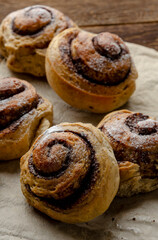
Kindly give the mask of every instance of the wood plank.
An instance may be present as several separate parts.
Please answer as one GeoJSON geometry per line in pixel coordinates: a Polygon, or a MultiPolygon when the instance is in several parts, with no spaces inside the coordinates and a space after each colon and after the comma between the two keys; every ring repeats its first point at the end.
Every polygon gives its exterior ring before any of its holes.
{"type": "Polygon", "coordinates": [[[106,31],[118,34],[118,35],[126,41],[135,43],[139,44],[156,49],[157,51],[158,49],[158,24],[156,23],[148,23],[144,24],[130,24],[120,25],[104,26],[88,27],[84,27],[85,30],[97,33],[101,32],[106,31]]]}
{"type": "Polygon", "coordinates": [[[30,5],[37,4],[43,4],[51,6],[56,8],[62,11],[69,16],[81,26],[104,25],[118,24],[127,23],[138,23],[158,21],[158,0],[149,0],[151,1],[145,0],[120,0],[122,1],[114,0],[111,1],[101,0],[94,1],[90,0],[71,0],[67,1],[63,0],[44,0],[46,1],[38,0],[6,0],[4,1],[0,0],[0,21],[9,13],[16,10],[30,5]]]}

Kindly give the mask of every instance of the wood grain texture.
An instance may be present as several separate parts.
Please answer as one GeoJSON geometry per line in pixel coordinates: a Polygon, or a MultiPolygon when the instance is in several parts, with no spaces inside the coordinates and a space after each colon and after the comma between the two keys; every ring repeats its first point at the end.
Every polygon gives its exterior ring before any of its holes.
{"type": "Polygon", "coordinates": [[[117,34],[126,41],[135,43],[139,44],[156,49],[157,51],[158,49],[158,23],[143,23],[145,24],[139,23],[141,24],[132,24],[116,25],[106,26],[84,27],[84,30],[89,31],[93,31],[91,32],[97,33],[105,31],[110,32],[117,34]]]}
{"type": "Polygon", "coordinates": [[[103,0],[72,0],[67,1],[63,0],[44,0],[46,1],[38,0],[21,0],[23,1],[15,0],[6,0],[4,1],[0,0],[0,21],[5,17],[5,15],[12,11],[31,5],[36,4],[43,4],[51,6],[56,8],[62,11],[66,14],[70,16],[74,21],[81,26],[94,25],[107,25],[115,24],[128,23],[149,22],[158,21],[158,16],[157,12],[158,8],[158,0],[120,0],[122,1],[114,0],[109,0],[111,1],[103,0]]]}
{"type": "Polygon", "coordinates": [[[158,49],[158,0],[120,0],[122,1],[114,0],[96,0],[68,0],[70,1],[62,0],[44,0],[46,1],[38,0],[6,0],[4,1],[0,0],[0,21],[8,14],[13,11],[32,5],[37,4],[43,4],[48,5],[57,9],[63,12],[70,17],[81,27],[87,30],[94,32],[108,31],[116,33],[120,35],[124,40],[129,41],[158,49]]]}

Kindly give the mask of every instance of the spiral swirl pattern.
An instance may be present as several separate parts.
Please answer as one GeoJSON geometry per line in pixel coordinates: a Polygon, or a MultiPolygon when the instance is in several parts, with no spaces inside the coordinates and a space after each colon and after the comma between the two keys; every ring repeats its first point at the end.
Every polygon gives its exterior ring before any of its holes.
{"type": "Polygon", "coordinates": [[[14,32],[21,35],[31,35],[35,34],[43,29],[53,20],[53,16],[52,12],[48,9],[44,7],[40,6],[32,6],[34,7],[27,8],[23,11],[18,14],[13,20],[12,27],[14,32]]]}
{"type": "Polygon", "coordinates": [[[49,45],[46,56],[46,73],[49,84],[57,93],[64,100],[71,105],[80,109],[88,110],[94,112],[100,113],[112,111],[125,103],[131,95],[135,89],[135,80],[137,77],[137,72],[136,70],[128,49],[123,40],[116,35],[106,32],[100,33],[98,35],[75,28],[70,28],[56,36],[49,45]]]}
{"type": "Polygon", "coordinates": [[[36,108],[38,104],[40,99],[36,92],[36,91],[32,85],[24,81],[21,81],[15,78],[5,78],[0,80],[0,130],[2,130],[9,126],[9,125],[17,120],[25,114],[32,110],[34,108],[36,108]]]}
{"type": "MultiPolygon", "coordinates": [[[[69,222],[81,221],[81,217],[83,213],[83,221],[87,218],[91,218],[102,210],[98,210],[98,206],[94,207],[99,200],[101,204],[101,208],[105,210],[108,199],[98,199],[101,193],[102,196],[110,189],[105,185],[110,183],[108,180],[104,179],[104,173],[108,171],[114,171],[117,177],[112,181],[117,182],[114,188],[118,186],[118,174],[116,165],[112,153],[107,150],[105,146],[107,143],[100,131],[92,126],[87,124],[76,123],[72,124],[64,123],[49,129],[37,139],[32,148],[21,160],[21,179],[23,192],[27,199],[29,199],[32,205],[45,212],[53,218],[69,222]],[[85,215],[85,211],[89,204],[94,206],[89,210],[89,214],[85,215]],[[97,139],[96,141],[97,134],[101,135],[100,143],[97,139]],[[35,205],[33,199],[37,200],[39,204],[35,205]],[[102,188],[106,191],[102,194],[102,188]],[[101,156],[100,151],[105,154],[101,156]],[[108,169],[112,163],[111,170],[108,169]],[[79,210],[80,214],[76,214],[79,210]],[[103,144],[104,140],[106,144],[103,144]],[[48,211],[45,210],[47,207],[48,211]],[[95,141],[96,147],[94,144],[95,141]]],[[[113,178],[110,174],[109,179],[113,178]]],[[[115,189],[111,196],[114,195],[115,189]]]]}
{"type": "MultiPolygon", "coordinates": [[[[94,151],[90,143],[84,134],[81,135],[75,132],[58,130],[52,128],[51,133],[47,135],[48,130],[38,142],[34,147],[31,157],[29,161],[29,166],[31,173],[32,173],[39,178],[51,179],[51,184],[50,188],[54,190],[50,190],[52,197],[56,199],[62,199],[72,195],[75,191],[81,187],[88,190],[89,182],[94,183],[91,179],[95,179],[97,173],[99,173],[99,165],[96,161],[94,151]],[[84,180],[85,177],[87,181],[84,180]]],[[[47,188],[47,195],[49,195],[49,191],[47,188]]]]}
{"type": "Polygon", "coordinates": [[[131,65],[131,60],[130,56],[129,51],[123,40],[116,35],[106,32],[101,33],[93,37],[92,35],[87,34],[87,32],[81,31],[71,42],[71,47],[70,45],[72,61],[73,62],[78,73],[80,74],[88,80],[95,83],[109,86],[118,84],[127,78],[127,76],[129,73],[131,65]]]}
{"type": "MultiPolygon", "coordinates": [[[[27,36],[31,38],[38,38],[40,34],[44,33],[43,39],[40,40],[39,44],[41,44],[41,46],[39,45],[42,49],[42,41],[44,43],[43,44],[47,42],[47,43],[57,34],[65,29],[76,25],[70,19],[58,10],[42,5],[33,5],[35,6],[28,7],[12,13],[12,31],[18,35],[25,36],[27,36]]],[[[36,45],[38,46],[38,42],[36,45]]]]}
{"type": "Polygon", "coordinates": [[[140,170],[143,177],[158,177],[157,169],[155,164],[157,160],[158,154],[158,122],[152,119],[148,116],[141,113],[137,113],[125,112],[120,111],[112,116],[101,128],[102,130],[108,137],[113,146],[114,151],[116,159],[117,159],[118,163],[126,161],[130,161],[136,163],[140,166],[140,170]]]}
{"type": "Polygon", "coordinates": [[[0,26],[0,54],[6,58],[8,67],[12,70],[16,72],[20,72],[29,73],[36,76],[45,76],[45,58],[46,50],[51,40],[59,33],[63,31],[68,28],[76,26],[76,24],[70,19],[61,12],[53,8],[43,5],[35,5],[28,7],[24,8],[11,13],[5,17],[0,26]]]}
{"type": "Polygon", "coordinates": [[[91,34],[87,32],[78,30],[70,35],[66,36],[66,38],[62,40],[59,44],[60,53],[64,62],[72,69],[84,78],[93,83],[110,86],[116,85],[125,80],[130,72],[131,64],[131,58],[127,47],[121,38],[120,39],[117,35],[106,32],[101,33],[97,35],[91,34]]]}
{"type": "Polygon", "coordinates": [[[108,138],[111,144],[114,151],[115,156],[120,168],[121,180],[122,183],[120,187],[120,195],[131,195],[143,191],[150,191],[158,187],[157,183],[158,175],[157,167],[158,161],[158,121],[153,119],[148,116],[141,113],[134,113],[126,110],[122,110],[110,114],[105,117],[98,126],[101,130],[108,138]],[[136,184],[132,183],[132,179],[137,179],[136,184]],[[146,179],[150,179],[147,185],[146,179]],[[130,183],[127,184],[127,178],[130,183]],[[125,192],[128,188],[129,192],[125,192]],[[125,187],[125,182],[127,185],[125,187]]]}
{"type": "Polygon", "coordinates": [[[15,78],[4,78],[0,80],[0,160],[9,160],[16,159],[20,157],[28,151],[35,138],[44,131],[49,128],[52,122],[53,112],[52,108],[52,104],[47,100],[38,95],[34,87],[29,83],[23,80],[15,78]]]}

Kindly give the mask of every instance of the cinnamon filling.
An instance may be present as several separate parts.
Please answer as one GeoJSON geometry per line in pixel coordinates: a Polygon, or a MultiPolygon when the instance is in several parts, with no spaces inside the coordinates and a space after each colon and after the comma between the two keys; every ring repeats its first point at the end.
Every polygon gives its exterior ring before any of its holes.
{"type": "Polygon", "coordinates": [[[57,178],[61,176],[68,167],[70,163],[71,159],[71,157],[72,147],[65,141],[56,139],[49,143],[47,148],[46,151],[46,155],[39,150],[38,145],[35,149],[34,147],[34,160],[32,154],[29,160],[29,168],[31,173],[35,176],[40,178],[51,179],[55,177],[57,178]]]}
{"type": "Polygon", "coordinates": [[[113,37],[109,34],[105,32],[106,33],[101,33],[96,36],[93,38],[92,39],[93,44],[96,51],[101,55],[111,59],[111,60],[118,59],[120,57],[122,50],[120,45],[118,41],[115,41],[113,37]]]}
{"type": "Polygon", "coordinates": [[[6,79],[2,79],[0,82],[0,131],[1,131],[6,128],[7,128],[12,124],[18,120],[23,116],[31,111],[32,109],[37,108],[38,105],[42,100],[37,94],[32,86],[25,86],[25,84],[21,81],[15,78],[8,78],[6,79]]]}
{"type": "Polygon", "coordinates": [[[145,121],[142,121],[138,122],[137,126],[138,132],[140,135],[149,135],[153,134],[157,132],[158,124],[155,123],[157,122],[153,121],[155,120],[149,119],[145,121]]]}
{"type": "Polygon", "coordinates": [[[100,129],[102,131],[107,135],[113,148],[116,159],[118,163],[125,162],[130,162],[138,164],[140,167],[141,178],[158,178],[158,173],[157,166],[158,152],[156,146],[157,146],[158,122],[149,118],[150,117],[141,113],[134,113],[123,116],[120,112],[117,116],[114,116],[110,119],[111,121],[105,123],[100,129]],[[144,144],[148,142],[145,148],[142,144],[142,140],[144,144]],[[128,126],[129,132],[127,129],[128,126]]]}
{"type": "MultiPolygon", "coordinates": [[[[80,199],[90,191],[93,187],[96,181],[98,173],[99,173],[99,165],[95,157],[95,152],[91,144],[87,138],[85,134],[81,134],[76,132],[66,130],[64,131],[58,131],[61,132],[68,132],[72,133],[82,139],[87,148],[87,152],[89,149],[90,155],[89,154],[90,161],[90,165],[88,170],[85,176],[80,183],[79,188],[75,189],[71,189],[72,193],[72,194],[67,197],[62,198],[60,199],[56,199],[52,197],[51,198],[38,196],[32,192],[29,185],[25,185],[27,191],[35,197],[49,205],[50,205],[51,208],[57,210],[55,211],[60,211],[60,209],[64,210],[69,209],[74,205],[78,203],[79,203],[80,199]]],[[[68,169],[60,169],[60,173],[56,173],[54,172],[48,175],[44,174],[43,173],[38,171],[34,164],[32,160],[32,155],[29,160],[29,169],[32,174],[39,178],[43,178],[47,180],[54,178],[57,178],[63,174],[68,169]]],[[[67,160],[67,168],[70,163],[71,159],[71,155],[70,153],[69,160],[67,160]]],[[[64,142],[65,147],[67,143],[64,142]]]]}
{"type": "Polygon", "coordinates": [[[12,81],[10,81],[10,78],[2,79],[0,82],[0,100],[3,100],[8,98],[21,92],[25,90],[25,86],[22,82],[15,80],[17,79],[12,78],[12,81]]]}
{"type": "Polygon", "coordinates": [[[13,19],[12,28],[14,32],[20,35],[33,35],[43,30],[47,25],[51,23],[53,17],[52,13],[49,9],[39,6],[35,6],[33,7],[27,8],[27,10],[25,9],[20,13],[13,19]]]}
{"type": "Polygon", "coordinates": [[[32,109],[37,108],[38,102],[39,104],[39,99],[37,98],[36,100],[29,104],[23,106],[19,109],[13,108],[9,109],[9,113],[8,115],[6,114],[1,113],[1,110],[0,113],[0,131],[6,128],[12,124],[12,123],[16,121],[24,115],[31,111],[32,109]]]}
{"type": "Polygon", "coordinates": [[[149,117],[150,116],[144,115],[141,113],[135,113],[128,116],[125,121],[125,124],[129,127],[131,132],[134,132],[140,135],[150,135],[156,133],[158,129],[158,121],[157,124],[155,120],[149,119],[149,117]]]}
{"type": "Polygon", "coordinates": [[[119,84],[125,80],[128,76],[130,74],[131,62],[129,51],[122,40],[118,36],[108,33],[103,33],[99,34],[93,38],[83,31],[70,36],[70,35],[66,36],[67,38],[67,42],[61,41],[59,47],[62,59],[73,72],[82,76],[83,78],[92,83],[107,86],[114,86],[119,84]]]}

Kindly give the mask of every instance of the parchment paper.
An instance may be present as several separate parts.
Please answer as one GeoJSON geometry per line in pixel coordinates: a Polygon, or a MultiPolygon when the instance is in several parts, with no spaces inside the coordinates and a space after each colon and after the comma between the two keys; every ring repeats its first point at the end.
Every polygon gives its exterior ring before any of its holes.
{"type": "MultiPolygon", "coordinates": [[[[0,162],[0,239],[19,240],[19,239],[30,240],[54,240],[58,239],[65,240],[113,240],[117,239],[138,240],[154,240],[158,239],[158,191],[146,194],[142,194],[129,198],[115,198],[107,212],[95,219],[87,223],[74,225],[66,224],[53,220],[29,206],[21,192],[19,180],[19,160],[5,162],[0,162]]],[[[142,112],[158,118],[158,53],[154,50],[137,45],[128,43],[130,49],[140,76],[137,81],[137,89],[126,105],[122,107],[130,110],[142,112]]],[[[4,59],[0,64],[0,76],[4,77],[11,76],[15,76],[27,80],[33,84],[39,93],[50,100],[54,106],[54,125],[64,121],[75,122],[80,121],[85,122],[89,122],[95,125],[102,119],[103,115],[82,112],[71,107],[62,101],[53,91],[49,86],[45,79],[39,79],[25,75],[13,73],[7,69],[4,59]]]]}

